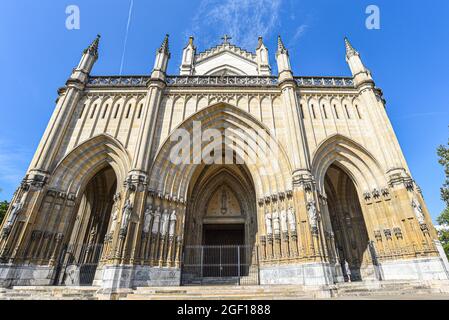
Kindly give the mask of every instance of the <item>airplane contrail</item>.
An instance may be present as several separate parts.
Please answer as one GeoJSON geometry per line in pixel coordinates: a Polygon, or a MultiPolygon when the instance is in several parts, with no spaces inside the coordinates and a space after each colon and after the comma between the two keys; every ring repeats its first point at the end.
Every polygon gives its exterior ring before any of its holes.
{"type": "Polygon", "coordinates": [[[122,75],[126,50],[127,43],[130,25],[131,21],[132,13],[133,8],[134,0],[131,0],[130,2],[130,6],[129,11],[127,24],[125,38],[123,49],[122,58],[121,57],[120,73],[118,74],[122,75]]]}

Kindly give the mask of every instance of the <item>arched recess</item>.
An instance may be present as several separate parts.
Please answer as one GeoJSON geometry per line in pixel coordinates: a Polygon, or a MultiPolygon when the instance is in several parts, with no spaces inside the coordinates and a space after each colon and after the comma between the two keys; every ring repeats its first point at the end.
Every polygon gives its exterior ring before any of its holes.
{"type": "Polygon", "coordinates": [[[118,181],[125,181],[127,174],[130,169],[130,158],[127,151],[118,140],[107,134],[100,134],[84,142],[75,148],[59,162],[53,171],[50,183],[50,188],[69,194],[79,195],[82,190],[94,175],[109,164],[115,172],[118,181]]]}
{"type": "MultiPolygon", "coordinates": [[[[58,212],[52,212],[44,209],[36,226],[42,229],[45,224],[54,231],[63,235],[63,241],[67,246],[66,260],[70,263],[97,263],[101,253],[101,246],[111,223],[110,218],[114,202],[114,195],[121,192],[122,185],[130,168],[130,161],[128,153],[120,143],[109,135],[101,134],[86,141],[74,149],[60,161],[53,171],[49,188],[65,194],[74,204],[61,207],[58,212]],[[50,225],[48,221],[50,215],[55,223],[50,225]]],[[[43,209],[54,206],[44,203],[43,209]]]]}
{"type": "Polygon", "coordinates": [[[312,156],[312,173],[317,183],[317,188],[320,193],[325,194],[324,181],[327,170],[333,163],[338,163],[341,168],[344,168],[353,181],[359,192],[369,191],[386,185],[387,182],[384,174],[385,170],[375,158],[372,154],[359,144],[351,139],[339,134],[337,134],[322,142],[312,156]]]}
{"type": "Polygon", "coordinates": [[[350,139],[341,135],[335,135],[322,143],[314,153],[312,165],[312,173],[316,180],[318,192],[326,198],[321,211],[323,215],[322,219],[325,230],[334,234],[333,243],[328,244],[331,258],[336,264],[341,266],[342,271],[346,278],[350,276],[352,280],[361,280],[372,275],[372,260],[369,241],[366,206],[362,205],[364,191],[368,192],[386,185],[386,181],[383,169],[376,159],[362,146],[350,139]]]}
{"type": "Polygon", "coordinates": [[[253,263],[256,258],[257,211],[254,185],[250,173],[245,165],[208,165],[196,169],[189,188],[189,201],[186,208],[184,249],[187,260],[183,267],[183,275],[189,277],[221,277],[248,276],[251,268],[256,267],[253,263]],[[191,264],[202,260],[207,267],[198,270],[198,265],[191,264]],[[221,261],[227,265],[222,268],[217,261],[221,261]]]}
{"type": "MultiPolygon", "coordinates": [[[[291,175],[292,170],[286,153],[272,132],[262,123],[246,112],[234,106],[224,103],[219,103],[203,109],[191,116],[170,133],[169,137],[162,144],[157,153],[150,172],[149,188],[158,193],[180,199],[187,199],[189,187],[193,175],[197,168],[206,165],[201,161],[201,150],[208,146],[211,141],[202,141],[198,145],[198,139],[194,139],[193,132],[193,123],[200,123],[203,135],[209,129],[218,130],[221,136],[223,154],[229,153],[233,155],[234,161],[245,165],[253,180],[256,187],[256,196],[260,198],[273,194],[290,190],[292,186],[291,175]],[[187,152],[182,156],[189,160],[178,163],[171,161],[171,154],[179,145],[179,132],[187,132],[189,139],[184,145],[187,152]],[[225,139],[225,134],[232,139],[225,139]]],[[[216,155],[221,159],[223,155],[216,155]]]]}
{"type": "Polygon", "coordinates": [[[216,76],[232,76],[237,75],[242,76],[247,75],[244,71],[231,65],[225,64],[226,65],[221,65],[212,69],[208,71],[205,75],[216,76]]]}
{"type": "Polygon", "coordinates": [[[245,165],[209,165],[211,166],[198,167],[191,182],[189,190],[189,200],[186,211],[185,238],[185,245],[199,245],[208,244],[203,229],[205,225],[244,225],[244,241],[241,243],[231,243],[241,245],[254,245],[257,228],[257,217],[256,198],[253,181],[249,172],[245,165]]]}

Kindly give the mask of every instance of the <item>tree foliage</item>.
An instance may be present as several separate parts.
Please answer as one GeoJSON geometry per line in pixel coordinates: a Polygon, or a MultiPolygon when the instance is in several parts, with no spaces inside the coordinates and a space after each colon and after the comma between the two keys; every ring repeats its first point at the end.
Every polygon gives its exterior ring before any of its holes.
{"type": "Polygon", "coordinates": [[[445,173],[445,181],[441,189],[441,199],[446,203],[446,208],[437,219],[437,222],[444,228],[439,231],[440,238],[446,253],[449,258],[449,140],[447,146],[443,145],[439,147],[437,152],[439,157],[439,163],[444,167],[445,173]]]}
{"type": "Polygon", "coordinates": [[[6,201],[2,201],[4,202],[0,202],[0,224],[1,224],[5,216],[9,206],[9,203],[6,201]]]}

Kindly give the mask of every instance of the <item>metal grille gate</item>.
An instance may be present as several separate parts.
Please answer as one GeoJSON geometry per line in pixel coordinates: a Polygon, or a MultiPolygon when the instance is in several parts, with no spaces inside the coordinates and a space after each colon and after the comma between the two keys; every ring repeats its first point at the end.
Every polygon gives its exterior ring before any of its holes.
{"type": "Polygon", "coordinates": [[[209,285],[218,284],[241,285],[259,285],[259,268],[257,247],[253,246],[224,245],[222,246],[202,245],[204,246],[188,246],[184,247],[181,282],[182,285],[209,285]]]}
{"type": "Polygon", "coordinates": [[[92,286],[103,249],[103,244],[98,244],[92,245],[84,244],[82,245],[67,245],[62,251],[57,266],[56,275],[54,285],[81,286],[92,286]]]}

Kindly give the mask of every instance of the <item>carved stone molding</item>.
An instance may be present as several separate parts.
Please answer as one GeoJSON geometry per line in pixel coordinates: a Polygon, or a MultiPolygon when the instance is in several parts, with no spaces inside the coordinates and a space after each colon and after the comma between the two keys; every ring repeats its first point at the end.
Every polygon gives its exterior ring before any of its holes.
{"type": "Polygon", "coordinates": [[[381,194],[380,195],[380,191],[376,188],[374,188],[372,192],[372,194],[373,198],[377,200],[379,199],[381,194]]]}
{"type": "Polygon", "coordinates": [[[403,237],[403,236],[401,228],[397,227],[396,227],[392,229],[394,230],[393,231],[397,239],[402,239],[403,237]]]}
{"type": "Polygon", "coordinates": [[[302,188],[306,193],[310,193],[314,190],[315,186],[315,182],[313,177],[309,174],[297,174],[293,176],[293,186],[297,188],[302,188]]]}
{"type": "Polygon", "coordinates": [[[429,229],[427,224],[425,223],[420,223],[420,228],[423,233],[427,234],[429,233],[429,229]]]}
{"type": "Polygon", "coordinates": [[[39,190],[43,189],[43,187],[47,184],[48,180],[48,176],[40,174],[29,174],[22,180],[21,185],[22,190],[27,191],[28,191],[32,188],[38,191],[39,190]]]}
{"type": "Polygon", "coordinates": [[[374,230],[374,235],[376,240],[378,241],[382,241],[382,234],[380,230],[374,230]]]}
{"type": "Polygon", "coordinates": [[[391,240],[392,238],[392,233],[390,229],[384,229],[384,234],[387,240],[391,240]]]}
{"type": "Polygon", "coordinates": [[[142,191],[144,190],[147,184],[147,176],[144,174],[130,174],[126,180],[125,179],[124,185],[127,190],[131,192],[142,191]]]}

